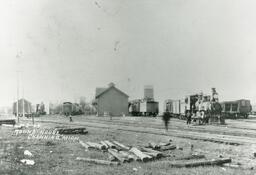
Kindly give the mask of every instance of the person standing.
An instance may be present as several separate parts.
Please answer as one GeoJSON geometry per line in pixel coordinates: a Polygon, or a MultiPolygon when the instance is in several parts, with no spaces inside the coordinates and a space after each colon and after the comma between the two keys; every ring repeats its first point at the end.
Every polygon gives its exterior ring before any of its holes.
{"type": "Polygon", "coordinates": [[[168,127],[170,119],[171,116],[169,112],[164,112],[163,116],[162,120],[163,119],[165,127],[166,133],[168,131],[168,127]]]}
{"type": "Polygon", "coordinates": [[[187,121],[187,125],[191,124],[191,114],[189,110],[186,114],[187,121]]]}

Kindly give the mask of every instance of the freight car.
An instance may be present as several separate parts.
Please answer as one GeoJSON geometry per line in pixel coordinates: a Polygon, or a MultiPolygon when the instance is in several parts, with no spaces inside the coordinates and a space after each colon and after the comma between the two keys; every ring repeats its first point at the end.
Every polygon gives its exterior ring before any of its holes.
{"type": "Polygon", "coordinates": [[[67,116],[74,115],[79,115],[83,114],[82,108],[81,105],[77,104],[78,103],[64,102],[63,105],[62,109],[62,113],[67,116]]]}
{"type": "Polygon", "coordinates": [[[222,108],[222,113],[225,117],[226,118],[236,119],[237,118],[248,118],[249,113],[252,111],[252,107],[250,103],[250,100],[242,99],[241,100],[229,101],[221,102],[222,108]]]}
{"type": "Polygon", "coordinates": [[[66,116],[70,116],[72,113],[72,103],[70,102],[64,102],[63,105],[62,109],[62,113],[66,116]]]}
{"type": "Polygon", "coordinates": [[[132,116],[154,116],[154,117],[158,115],[159,111],[159,103],[155,101],[151,100],[134,100],[129,103],[129,111],[132,116]]]}
{"type": "MultiPolygon", "coordinates": [[[[25,99],[19,99],[18,102],[18,114],[21,118],[23,115],[23,114],[27,117],[28,117],[32,116],[32,106],[30,102],[25,99]],[[24,113],[23,111],[24,109],[24,113]]],[[[14,102],[13,105],[13,113],[16,117],[17,115],[17,102],[14,102]]]]}

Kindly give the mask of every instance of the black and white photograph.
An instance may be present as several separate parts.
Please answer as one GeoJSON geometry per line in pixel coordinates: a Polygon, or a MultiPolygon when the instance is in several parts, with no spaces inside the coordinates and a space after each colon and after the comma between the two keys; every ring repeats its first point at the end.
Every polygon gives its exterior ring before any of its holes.
{"type": "Polygon", "coordinates": [[[39,0],[0,0],[0,175],[221,175],[256,175],[256,1],[251,0],[39,0]]]}

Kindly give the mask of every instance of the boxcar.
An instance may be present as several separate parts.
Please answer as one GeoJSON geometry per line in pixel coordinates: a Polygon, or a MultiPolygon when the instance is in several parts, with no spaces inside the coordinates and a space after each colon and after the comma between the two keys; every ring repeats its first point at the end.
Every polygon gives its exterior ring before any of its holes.
{"type": "Polygon", "coordinates": [[[62,111],[64,115],[68,116],[72,114],[72,103],[70,102],[64,102],[63,105],[63,110],[62,111]]]}
{"type": "Polygon", "coordinates": [[[144,116],[157,116],[159,111],[159,103],[155,101],[142,101],[140,104],[140,113],[144,116]]]}
{"type": "Polygon", "coordinates": [[[159,112],[159,103],[155,101],[151,100],[134,100],[130,102],[129,103],[129,113],[133,116],[157,116],[159,112]]]}
{"type": "Polygon", "coordinates": [[[248,116],[252,109],[252,107],[250,103],[250,100],[242,99],[241,100],[231,101],[229,101],[221,102],[222,109],[222,113],[225,117],[226,118],[248,118],[248,116]]]}

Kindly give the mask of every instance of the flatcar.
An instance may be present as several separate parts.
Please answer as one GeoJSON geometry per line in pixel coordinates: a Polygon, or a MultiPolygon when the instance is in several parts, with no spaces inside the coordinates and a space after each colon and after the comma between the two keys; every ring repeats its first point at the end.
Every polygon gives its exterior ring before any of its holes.
{"type": "Polygon", "coordinates": [[[250,100],[243,99],[239,99],[241,100],[229,101],[221,102],[222,108],[222,113],[225,117],[226,118],[236,119],[237,118],[248,118],[249,115],[252,110],[252,105],[250,104],[250,100]]]}

